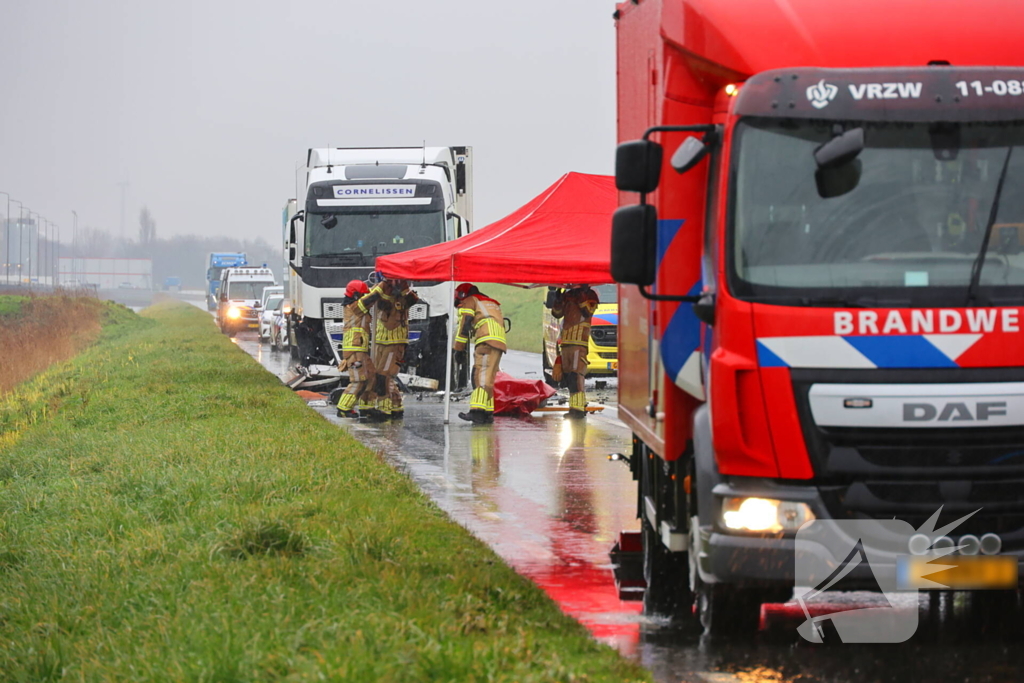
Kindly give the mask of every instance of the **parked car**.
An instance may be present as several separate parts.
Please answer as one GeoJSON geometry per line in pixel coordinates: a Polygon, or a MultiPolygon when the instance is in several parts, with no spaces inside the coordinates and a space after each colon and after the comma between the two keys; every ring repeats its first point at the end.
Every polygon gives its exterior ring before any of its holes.
{"type": "Polygon", "coordinates": [[[265,299],[262,309],[259,314],[259,325],[258,332],[260,341],[265,342],[271,340],[272,336],[273,319],[280,314],[283,304],[283,294],[278,293],[265,299]]]}
{"type": "Polygon", "coordinates": [[[289,345],[288,316],[291,311],[290,305],[285,303],[273,314],[271,322],[270,339],[271,351],[283,351],[289,349],[289,345]]]}

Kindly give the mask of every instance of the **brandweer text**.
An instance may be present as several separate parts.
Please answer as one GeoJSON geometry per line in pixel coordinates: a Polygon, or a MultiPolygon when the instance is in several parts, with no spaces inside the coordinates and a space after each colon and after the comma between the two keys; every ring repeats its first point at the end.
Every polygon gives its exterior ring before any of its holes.
{"type": "Polygon", "coordinates": [[[836,335],[863,335],[957,333],[1020,332],[1019,309],[1013,308],[996,309],[988,308],[977,308],[964,311],[952,309],[926,310],[892,310],[887,313],[868,310],[855,312],[841,311],[834,312],[834,329],[836,335]]]}

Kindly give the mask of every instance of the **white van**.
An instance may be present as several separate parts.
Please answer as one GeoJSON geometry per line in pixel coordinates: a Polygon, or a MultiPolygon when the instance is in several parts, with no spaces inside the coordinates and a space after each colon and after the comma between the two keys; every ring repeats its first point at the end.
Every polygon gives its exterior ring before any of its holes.
{"type": "Polygon", "coordinates": [[[266,287],[276,285],[272,271],[266,267],[233,267],[224,269],[221,275],[221,280],[218,292],[217,321],[223,333],[233,336],[240,330],[257,329],[259,325],[259,314],[263,306],[263,294],[266,287]]]}

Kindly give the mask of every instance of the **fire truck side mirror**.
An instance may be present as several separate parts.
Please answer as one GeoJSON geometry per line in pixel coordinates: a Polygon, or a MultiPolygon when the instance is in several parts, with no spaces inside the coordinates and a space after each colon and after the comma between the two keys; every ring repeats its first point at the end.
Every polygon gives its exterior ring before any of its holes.
{"type": "Polygon", "coordinates": [[[645,286],[653,284],[655,280],[657,233],[657,212],[654,206],[644,204],[622,207],[615,211],[613,218],[611,254],[611,275],[617,282],[645,286]]]}
{"type": "Polygon", "coordinates": [[[616,151],[615,179],[617,190],[643,193],[650,193],[656,190],[659,183],[663,152],[661,145],[650,140],[637,140],[620,144],[616,151]]]}

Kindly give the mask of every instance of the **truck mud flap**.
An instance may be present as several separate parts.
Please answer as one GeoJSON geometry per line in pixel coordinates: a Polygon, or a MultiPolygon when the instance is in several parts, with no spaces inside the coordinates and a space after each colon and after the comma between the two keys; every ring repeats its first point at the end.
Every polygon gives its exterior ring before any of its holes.
{"type": "Polygon", "coordinates": [[[642,601],[646,586],[643,570],[643,560],[642,537],[640,532],[620,532],[618,539],[611,550],[609,555],[613,568],[614,578],[620,601],[642,601]]]}

